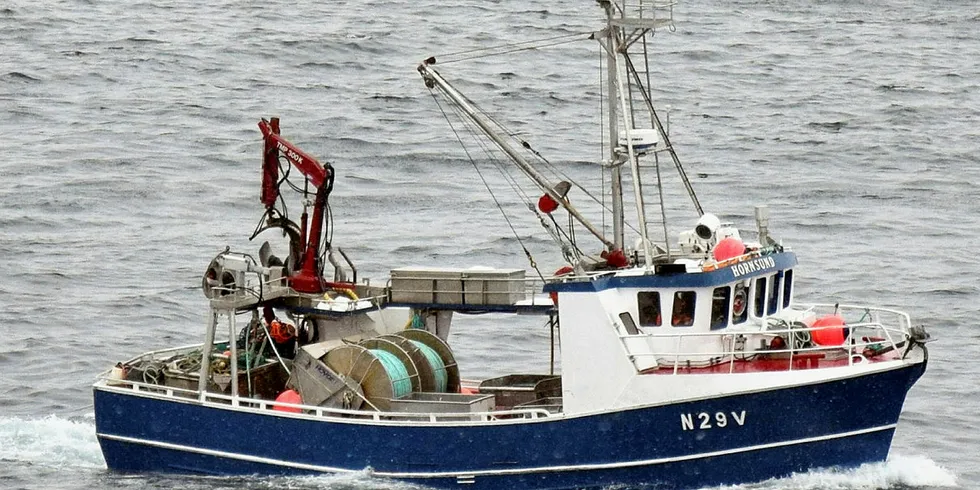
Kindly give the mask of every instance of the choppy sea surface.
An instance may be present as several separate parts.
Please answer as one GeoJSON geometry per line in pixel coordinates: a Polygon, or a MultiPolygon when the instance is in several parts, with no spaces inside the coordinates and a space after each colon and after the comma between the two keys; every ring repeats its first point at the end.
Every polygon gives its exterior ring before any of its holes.
{"type": "MultiPolygon", "coordinates": [[[[212,478],[108,473],[95,438],[90,385],[97,372],[143,351],[200,341],[207,305],[198,285],[207,261],[226,246],[250,251],[258,246],[247,239],[261,215],[259,117],[280,116],[285,136],[336,168],[334,241],[357,262],[361,276],[384,281],[390,268],[404,265],[528,267],[527,259],[414,69],[427,56],[597,30],[603,13],[593,1],[381,0],[319,2],[266,0],[159,1],[9,0],[0,5],[0,428],[0,487],[30,489],[129,488],[402,488],[364,475],[314,478],[212,478]]],[[[909,394],[888,462],[845,471],[825,470],[734,489],[919,489],[980,487],[980,336],[977,332],[980,212],[980,6],[976,2],[693,0],[676,5],[676,31],[656,34],[659,103],[670,106],[671,135],[705,208],[750,228],[753,204],[770,205],[773,233],[798,253],[797,297],[820,302],[869,303],[905,309],[934,335],[929,370],[909,394]]],[[[442,72],[554,162],[579,178],[599,180],[598,45],[587,41],[446,65],[442,72]]],[[[464,375],[494,374],[548,363],[548,331],[536,320],[490,321],[480,317],[453,333],[464,375]],[[505,353],[491,346],[500,341],[520,347],[505,353]]],[[[561,266],[559,255],[533,220],[516,205],[507,208],[520,235],[545,272],[561,266]]],[[[503,182],[490,182],[498,199],[510,199],[503,182]]]]}

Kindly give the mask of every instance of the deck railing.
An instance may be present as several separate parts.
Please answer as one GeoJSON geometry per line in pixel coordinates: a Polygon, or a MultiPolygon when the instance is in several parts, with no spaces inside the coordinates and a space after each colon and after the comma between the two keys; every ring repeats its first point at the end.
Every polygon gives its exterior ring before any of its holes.
{"type": "Polygon", "coordinates": [[[441,412],[437,413],[374,411],[341,409],[289,403],[210,392],[206,392],[163,385],[134,381],[113,379],[110,375],[110,371],[105,371],[97,379],[96,386],[117,391],[124,391],[182,401],[195,400],[202,405],[228,407],[253,412],[271,413],[333,419],[397,422],[475,422],[512,421],[522,419],[542,419],[559,415],[542,408],[529,408],[482,412],[441,412]],[[300,412],[273,411],[276,407],[296,410],[300,412]]]}
{"type": "MultiPolygon", "coordinates": [[[[865,354],[868,350],[879,355],[899,352],[909,343],[911,323],[906,313],[892,309],[847,305],[809,304],[803,307],[805,313],[838,313],[845,317],[860,315],[857,321],[840,326],[809,327],[799,323],[795,325],[781,320],[777,317],[768,317],[736,327],[710,332],[679,332],[675,330],[664,333],[644,333],[619,336],[631,359],[653,360],[658,370],[670,366],[673,375],[692,368],[714,368],[715,374],[719,365],[728,364],[728,373],[735,373],[737,364],[760,356],[787,362],[786,370],[810,369],[809,362],[816,356],[829,356],[838,361],[835,365],[851,365],[869,362],[865,354]],[[813,332],[841,328],[848,332],[842,345],[820,345],[810,342],[813,332]],[[750,341],[780,337],[785,341],[785,347],[757,349],[750,346],[750,341]],[[708,338],[717,338],[725,348],[716,351],[685,348],[684,344],[705,345],[708,338]],[[666,343],[674,345],[669,349],[645,348],[666,343]],[[644,338],[654,342],[642,342],[644,338]]],[[[641,363],[648,366],[653,362],[641,363]]]]}
{"type": "Polygon", "coordinates": [[[617,12],[621,17],[615,19],[614,25],[632,28],[647,28],[652,29],[673,24],[673,8],[677,2],[672,0],[619,0],[614,2],[617,12]]]}

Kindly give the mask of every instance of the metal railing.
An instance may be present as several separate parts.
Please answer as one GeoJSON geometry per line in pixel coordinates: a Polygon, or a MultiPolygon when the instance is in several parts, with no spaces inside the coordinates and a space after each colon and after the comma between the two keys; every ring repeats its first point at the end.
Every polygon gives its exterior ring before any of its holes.
{"type": "Polygon", "coordinates": [[[127,391],[137,394],[177,400],[184,403],[194,400],[203,405],[229,407],[256,413],[311,417],[331,419],[397,422],[479,422],[512,421],[523,419],[534,420],[561,416],[542,408],[529,408],[482,412],[441,412],[435,413],[409,412],[372,411],[331,408],[289,403],[208,392],[135,381],[112,379],[108,370],[98,375],[96,386],[117,391],[127,391]],[[300,412],[274,411],[276,407],[301,411],[300,412]]]}
{"type": "MultiPolygon", "coordinates": [[[[671,366],[673,375],[685,370],[703,368],[714,368],[723,364],[728,364],[728,373],[736,373],[736,363],[754,360],[759,356],[788,363],[785,370],[792,370],[799,364],[804,365],[795,369],[814,369],[805,365],[816,355],[837,355],[827,359],[839,361],[834,366],[845,365],[850,366],[870,361],[866,355],[869,351],[876,356],[895,353],[886,359],[895,359],[910,340],[911,323],[907,314],[898,310],[850,305],[808,304],[799,313],[816,314],[824,311],[847,315],[861,314],[857,321],[839,326],[810,327],[800,322],[788,322],[776,316],[757,319],[744,325],[711,332],[680,332],[627,334],[618,336],[631,359],[653,358],[658,369],[671,366]],[[842,328],[848,333],[841,345],[820,345],[812,342],[813,332],[842,328]],[[666,340],[673,342],[673,349],[667,350],[639,349],[635,347],[638,339],[648,339],[660,344],[666,340]],[[683,350],[685,341],[704,346],[710,338],[719,339],[724,348],[720,350],[683,350]],[[751,349],[752,340],[771,339],[783,338],[786,347],[751,349]],[[882,317],[888,317],[888,321],[882,321],[882,317]]],[[[650,342],[643,345],[650,348],[650,342]]]]}
{"type": "Polygon", "coordinates": [[[678,2],[671,0],[619,0],[614,2],[617,11],[621,17],[614,19],[613,24],[621,27],[654,29],[663,26],[667,26],[673,24],[673,8],[678,2]]]}

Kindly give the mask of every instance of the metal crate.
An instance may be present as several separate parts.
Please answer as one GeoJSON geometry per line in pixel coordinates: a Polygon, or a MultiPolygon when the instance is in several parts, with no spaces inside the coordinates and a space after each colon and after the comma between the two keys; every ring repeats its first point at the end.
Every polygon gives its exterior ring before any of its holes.
{"type": "Polygon", "coordinates": [[[438,268],[400,268],[391,270],[391,302],[398,303],[431,304],[444,305],[512,305],[525,298],[524,283],[526,271],[519,269],[460,269],[438,268]]]}

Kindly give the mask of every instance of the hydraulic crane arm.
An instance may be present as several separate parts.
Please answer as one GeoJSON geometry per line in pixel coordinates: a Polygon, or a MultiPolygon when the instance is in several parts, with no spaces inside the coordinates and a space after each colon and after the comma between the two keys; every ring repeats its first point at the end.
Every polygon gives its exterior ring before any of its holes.
{"type": "Polygon", "coordinates": [[[300,254],[301,258],[299,268],[287,278],[291,287],[297,291],[309,293],[323,293],[327,288],[339,286],[324,280],[323,275],[323,266],[319,252],[324,233],[327,203],[327,198],[332,190],[334,179],[334,169],[328,164],[324,165],[280,136],[278,117],[270,121],[263,119],[258,124],[264,139],[263,166],[263,179],[261,200],[268,210],[274,206],[279,197],[279,176],[280,156],[285,157],[296,169],[302,173],[317,190],[313,206],[313,215],[308,232],[305,211],[300,230],[303,249],[300,254]]]}
{"type": "Polygon", "coordinates": [[[272,118],[270,122],[263,118],[258,124],[265,142],[263,172],[262,202],[268,207],[272,206],[278,197],[278,173],[280,152],[307,178],[314,187],[320,188],[324,181],[328,181],[328,187],[332,188],[333,180],[333,169],[328,163],[325,167],[314,158],[280,136],[279,118],[272,118]]]}

